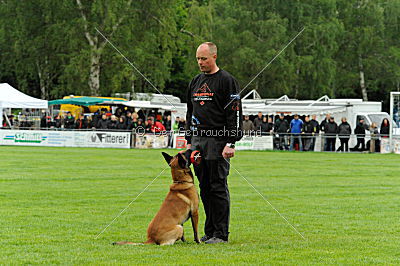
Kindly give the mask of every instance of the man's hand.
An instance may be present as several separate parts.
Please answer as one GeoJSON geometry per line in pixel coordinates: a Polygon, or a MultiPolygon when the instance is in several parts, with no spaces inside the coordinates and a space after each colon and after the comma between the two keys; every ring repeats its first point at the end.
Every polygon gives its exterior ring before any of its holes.
{"type": "Polygon", "coordinates": [[[223,150],[222,155],[225,158],[229,158],[234,157],[235,149],[233,148],[231,148],[227,146],[225,146],[223,150]]]}
{"type": "Polygon", "coordinates": [[[191,149],[191,144],[187,144],[187,149],[191,149]]]}

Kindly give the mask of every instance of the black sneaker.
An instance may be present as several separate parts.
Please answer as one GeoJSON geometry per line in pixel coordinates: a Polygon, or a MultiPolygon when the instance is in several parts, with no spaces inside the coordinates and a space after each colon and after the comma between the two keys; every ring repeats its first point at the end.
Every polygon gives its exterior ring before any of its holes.
{"type": "Polygon", "coordinates": [[[213,237],[211,238],[206,241],[205,240],[205,244],[212,244],[225,243],[229,243],[227,242],[229,241],[225,240],[215,237],[213,237]]]}
{"type": "Polygon", "coordinates": [[[210,239],[212,238],[212,237],[205,235],[200,239],[200,242],[205,242],[210,239]]]}

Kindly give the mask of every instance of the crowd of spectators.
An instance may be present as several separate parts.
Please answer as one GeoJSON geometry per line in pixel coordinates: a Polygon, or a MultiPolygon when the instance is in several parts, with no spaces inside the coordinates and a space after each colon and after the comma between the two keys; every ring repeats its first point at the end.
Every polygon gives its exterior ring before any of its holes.
{"type": "MultiPolygon", "coordinates": [[[[380,151],[380,138],[388,138],[390,127],[388,119],[383,119],[379,131],[376,123],[372,123],[370,126],[366,124],[362,117],[357,121],[356,127],[352,129],[346,117],[342,117],[340,123],[336,122],[334,117],[329,114],[327,114],[324,120],[320,122],[316,120],[316,115],[308,116],[304,116],[301,120],[299,115],[290,116],[286,116],[282,113],[275,117],[266,115],[259,112],[257,116],[251,121],[249,115],[245,115],[243,121],[243,129],[244,135],[274,135],[274,149],[283,150],[290,150],[311,151],[315,151],[316,137],[322,135],[322,150],[327,151],[341,151],[341,152],[370,150],[371,141],[365,142],[366,131],[369,130],[371,138],[375,144],[375,151],[380,151]],[[352,133],[356,135],[357,143],[354,147],[349,148],[349,141],[352,133]],[[337,138],[339,138],[340,146],[336,147],[337,138]]],[[[45,112],[40,121],[40,128],[72,130],[96,130],[119,131],[130,131],[140,128],[141,132],[148,133],[156,133],[168,131],[181,132],[185,129],[185,119],[177,117],[173,125],[171,125],[171,116],[168,114],[154,113],[146,114],[141,111],[137,112],[129,110],[123,110],[118,108],[114,114],[107,110],[100,110],[96,113],[87,115],[81,115],[76,119],[70,111],[63,115],[61,113],[53,117],[45,112]]],[[[14,117],[10,115],[9,120],[13,124],[14,117]]],[[[3,126],[7,127],[6,120],[3,126]]]]}
{"type": "Polygon", "coordinates": [[[317,122],[316,115],[308,116],[304,116],[304,122],[296,113],[291,120],[287,119],[283,113],[278,116],[273,123],[273,117],[264,116],[260,111],[256,117],[252,122],[249,116],[244,116],[243,125],[244,135],[254,135],[253,132],[261,133],[261,135],[274,135],[274,149],[287,150],[314,151],[317,136],[322,134],[323,148],[324,151],[334,151],[341,152],[370,150],[371,143],[375,143],[375,151],[379,152],[380,148],[380,138],[388,138],[390,129],[389,120],[384,118],[381,124],[380,130],[378,130],[377,123],[372,123],[369,127],[361,116],[358,120],[357,124],[353,132],[356,136],[357,140],[357,144],[353,147],[349,149],[349,141],[352,133],[352,129],[346,117],[342,117],[339,125],[332,116],[328,113],[323,121],[317,122]],[[366,130],[369,130],[373,142],[369,141],[365,143],[366,130]],[[336,144],[338,137],[341,145],[336,149],[336,144]]]}
{"type": "Polygon", "coordinates": [[[43,115],[40,122],[40,128],[75,130],[96,130],[119,131],[131,131],[134,129],[139,129],[147,133],[155,133],[174,130],[177,131],[184,128],[185,120],[178,117],[175,121],[174,125],[171,125],[171,115],[164,115],[152,113],[146,116],[143,112],[132,112],[128,110],[124,112],[120,111],[113,114],[107,111],[103,111],[89,115],[81,115],[77,118],[74,117],[71,112],[67,112],[65,115],[59,114],[54,117],[52,117],[47,114],[43,115]]]}

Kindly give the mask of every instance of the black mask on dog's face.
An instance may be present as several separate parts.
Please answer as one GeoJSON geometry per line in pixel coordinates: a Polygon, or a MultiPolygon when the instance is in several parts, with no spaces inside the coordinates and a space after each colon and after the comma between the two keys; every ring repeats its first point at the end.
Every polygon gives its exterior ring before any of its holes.
{"type": "MultiPolygon", "coordinates": [[[[189,167],[191,163],[190,157],[192,152],[192,150],[186,150],[185,152],[179,153],[176,155],[178,160],[178,164],[180,168],[185,169],[189,167]]],[[[168,154],[164,152],[162,152],[162,154],[164,157],[167,163],[171,166],[171,163],[174,157],[173,157],[168,154]]]]}

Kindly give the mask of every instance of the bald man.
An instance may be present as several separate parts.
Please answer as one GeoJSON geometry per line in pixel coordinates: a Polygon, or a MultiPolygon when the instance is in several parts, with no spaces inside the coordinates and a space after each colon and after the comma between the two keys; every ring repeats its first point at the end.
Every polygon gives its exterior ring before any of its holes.
{"type": "Polygon", "coordinates": [[[202,73],[198,75],[190,82],[187,93],[186,139],[189,149],[200,150],[202,157],[201,164],[193,167],[199,182],[201,198],[204,206],[206,217],[204,235],[200,240],[208,244],[224,243],[228,242],[230,207],[230,199],[227,181],[230,166],[229,159],[235,155],[235,142],[242,138],[242,111],[239,85],[235,78],[227,72],[219,68],[216,63],[217,57],[217,46],[209,41],[200,45],[196,52],[196,57],[199,68],[202,73]]]}

